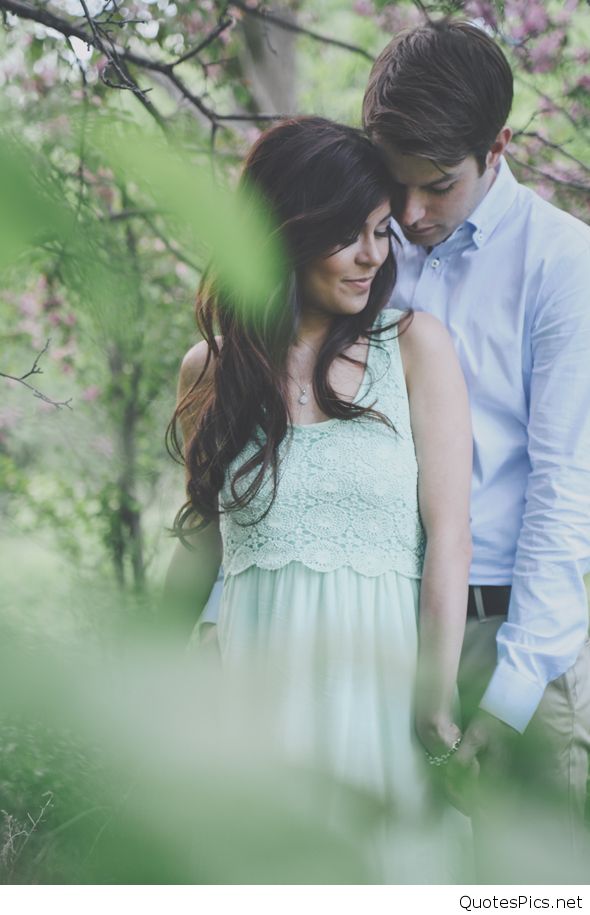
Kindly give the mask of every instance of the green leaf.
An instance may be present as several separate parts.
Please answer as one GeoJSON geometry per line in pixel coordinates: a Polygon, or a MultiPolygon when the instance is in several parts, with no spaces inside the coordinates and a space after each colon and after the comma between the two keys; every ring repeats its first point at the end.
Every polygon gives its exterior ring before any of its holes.
{"type": "Polygon", "coordinates": [[[160,136],[127,126],[116,125],[96,130],[94,139],[116,174],[139,187],[145,197],[153,202],[170,229],[188,251],[200,253],[203,267],[209,259],[230,294],[242,305],[250,309],[265,305],[283,276],[285,259],[264,203],[249,190],[247,194],[232,190],[216,179],[208,163],[194,161],[173,142],[167,142],[160,136]]]}

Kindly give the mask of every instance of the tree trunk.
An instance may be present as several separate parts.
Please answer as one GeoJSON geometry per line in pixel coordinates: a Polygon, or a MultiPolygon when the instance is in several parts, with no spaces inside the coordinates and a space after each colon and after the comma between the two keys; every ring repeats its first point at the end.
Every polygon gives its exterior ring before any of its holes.
{"type": "MultiPolygon", "coordinates": [[[[265,19],[246,14],[242,19],[241,28],[244,40],[240,52],[240,63],[243,74],[258,109],[261,113],[293,114],[296,110],[296,66],[295,51],[297,36],[294,32],[288,31],[265,19]]],[[[267,11],[286,21],[295,22],[298,2],[274,4],[267,11]]]]}

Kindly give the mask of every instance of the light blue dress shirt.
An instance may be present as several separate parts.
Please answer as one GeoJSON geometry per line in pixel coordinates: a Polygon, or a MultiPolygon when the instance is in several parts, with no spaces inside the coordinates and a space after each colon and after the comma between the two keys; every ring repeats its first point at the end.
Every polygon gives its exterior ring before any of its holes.
{"type": "Polygon", "coordinates": [[[498,632],[498,664],[480,706],[520,731],[528,725],[547,684],[573,665],[588,634],[588,609],[583,577],[590,569],[590,229],[516,182],[503,158],[493,185],[472,215],[449,238],[429,251],[409,243],[400,232],[400,244],[394,244],[400,272],[391,305],[427,311],[438,317],[451,332],[469,389],[474,437],[474,465],[471,515],[474,551],[470,580],[473,584],[513,585],[507,620],[498,632]]]}

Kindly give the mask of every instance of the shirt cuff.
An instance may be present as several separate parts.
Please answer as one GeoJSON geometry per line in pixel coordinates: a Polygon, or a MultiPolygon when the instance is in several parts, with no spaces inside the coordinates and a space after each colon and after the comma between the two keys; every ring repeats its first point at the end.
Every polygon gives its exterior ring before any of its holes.
{"type": "Polygon", "coordinates": [[[481,702],[480,707],[485,711],[504,722],[519,732],[523,733],[534,714],[542,698],[545,687],[524,677],[505,664],[499,664],[492,677],[481,702]]]}
{"type": "Polygon", "coordinates": [[[198,621],[197,627],[199,632],[204,624],[209,624],[216,625],[218,621],[219,609],[223,588],[223,569],[220,569],[219,575],[213,587],[210,595],[203,611],[198,621]]]}

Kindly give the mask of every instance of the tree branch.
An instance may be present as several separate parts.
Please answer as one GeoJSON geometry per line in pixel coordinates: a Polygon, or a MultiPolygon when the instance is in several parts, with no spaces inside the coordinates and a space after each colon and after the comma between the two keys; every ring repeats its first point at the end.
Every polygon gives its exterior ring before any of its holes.
{"type": "Polygon", "coordinates": [[[556,184],[574,190],[583,192],[590,195],[590,184],[587,185],[581,182],[573,181],[555,176],[548,172],[538,167],[528,163],[520,159],[512,153],[506,152],[507,157],[520,166],[551,181],[556,184]]]}
{"type": "MultiPolygon", "coordinates": [[[[96,22],[91,23],[90,31],[79,27],[67,19],[52,12],[46,7],[42,8],[34,7],[23,0],[0,0],[0,9],[13,14],[22,19],[34,21],[54,30],[66,37],[75,37],[105,54],[109,63],[116,64],[115,68],[124,82],[120,87],[104,78],[104,82],[114,88],[129,88],[164,130],[165,123],[162,117],[146,97],[145,90],[141,90],[132,79],[123,61],[144,70],[162,74],[174,85],[181,95],[213,125],[223,122],[240,121],[262,122],[275,120],[280,116],[263,114],[234,113],[225,115],[218,113],[204,103],[202,97],[191,92],[185,84],[173,71],[182,58],[170,63],[152,60],[144,56],[117,46],[111,39],[107,39],[110,47],[106,48],[105,43],[96,26],[96,22]]],[[[219,25],[207,38],[215,33],[220,34],[219,25]]]]}
{"type": "Polygon", "coordinates": [[[524,129],[516,132],[513,135],[513,140],[521,136],[537,139],[540,142],[545,146],[558,152],[570,161],[574,163],[580,168],[587,173],[590,174],[590,167],[564,149],[563,145],[549,141],[536,131],[530,131],[524,129]]]}
{"type": "Polygon", "coordinates": [[[318,42],[343,49],[361,56],[373,63],[375,58],[368,52],[360,46],[335,39],[306,28],[295,23],[285,20],[273,13],[266,10],[261,6],[251,7],[241,0],[233,0],[227,5],[232,6],[246,14],[264,20],[282,29],[304,35],[318,42]]]}
{"type": "Polygon", "coordinates": [[[101,78],[106,84],[117,88],[130,90],[156,121],[162,129],[166,129],[164,120],[155,107],[149,100],[145,91],[141,90],[139,86],[131,76],[121,57],[124,51],[119,51],[112,40],[91,17],[86,0],[79,0],[84,12],[85,17],[90,27],[94,40],[94,46],[105,54],[109,63],[122,81],[121,85],[115,86],[107,80],[105,73],[101,72],[101,78]]]}
{"type": "Polygon", "coordinates": [[[576,130],[580,130],[580,126],[572,115],[565,106],[557,103],[545,92],[538,88],[533,82],[523,78],[522,74],[517,71],[516,78],[519,82],[536,93],[538,97],[552,109],[561,113],[571,124],[576,130]]]}
{"type": "Polygon", "coordinates": [[[195,47],[184,54],[169,66],[173,68],[197,55],[210,45],[226,30],[235,23],[234,17],[229,16],[220,19],[217,26],[195,47]]]}
{"type": "Polygon", "coordinates": [[[57,408],[66,407],[71,408],[71,404],[72,398],[61,402],[52,399],[40,391],[26,380],[30,377],[35,375],[42,374],[42,370],[39,366],[39,362],[43,355],[48,351],[50,340],[49,338],[42,350],[38,353],[30,370],[21,376],[16,376],[0,371],[0,376],[13,381],[18,382],[34,393],[34,396],[51,405],[57,408]]]}

